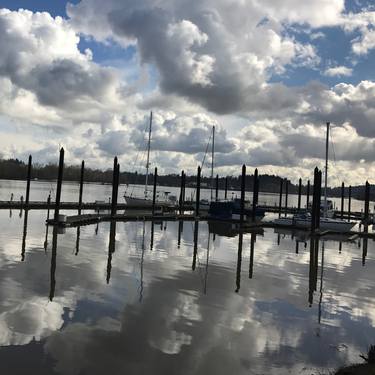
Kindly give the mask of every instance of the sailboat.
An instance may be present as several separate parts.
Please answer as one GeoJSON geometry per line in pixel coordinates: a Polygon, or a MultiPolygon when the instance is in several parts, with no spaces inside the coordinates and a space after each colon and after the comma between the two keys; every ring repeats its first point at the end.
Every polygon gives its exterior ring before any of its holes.
{"type": "Polygon", "coordinates": [[[151,207],[152,205],[152,196],[151,192],[148,191],[148,181],[150,161],[151,134],[152,130],[152,110],[150,113],[149,129],[148,136],[147,152],[146,169],[145,185],[144,192],[144,196],[142,197],[133,197],[132,194],[128,195],[125,192],[124,196],[126,203],[128,207],[135,206],[140,206],[151,207]]]}
{"type": "MultiPolygon", "coordinates": [[[[328,217],[329,206],[329,202],[327,199],[327,191],[328,169],[328,162],[329,140],[330,123],[328,121],[326,124],[326,144],[325,167],[325,175],[324,196],[324,200],[322,205],[323,211],[323,217],[320,217],[320,224],[319,226],[321,230],[328,230],[336,232],[349,232],[356,223],[336,218],[328,217]]],[[[297,214],[292,217],[281,218],[274,220],[274,223],[287,226],[294,226],[307,229],[311,227],[311,214],[308,212],[303,214],[297,214]]]]}
{"type": "MultiPolygon", "coordinates": [[[[150,153],[151,145],[152,123],[153,115],[151,110],[150,117],[148,135],[147,149],[146,170],[145,183],[143,196],[139,197],[136,197],[131,194],[130,195],[125,192],[124,197],[128,208],[129,207],[140,207],[151,208],[153,201],[152,191],[148,190],[149,169],[150,165],[150,153]]],[[[164,196],[163,203],[176,204],[176,197],[173,195],[169,195],[169,192],[164,192],[165,198],[164,196]]],[[[157,201],[159,197],[159,192],[157,192],[156,199],[157,201]]]]}

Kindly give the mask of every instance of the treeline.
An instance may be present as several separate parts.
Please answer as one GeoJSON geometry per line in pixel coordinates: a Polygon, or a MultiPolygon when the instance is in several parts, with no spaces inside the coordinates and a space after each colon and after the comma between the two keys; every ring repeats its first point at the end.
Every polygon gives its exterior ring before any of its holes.
{"type": "MultiPolygon", "coordinates": [[[[0,179],[25,180],[27,173],[27,164],[19,159],[0,159],[0,179]]],[[[58,169],[56,164],[33,164],[32,169],[32,179],[45,180],[53,180],[57,179],[58,169]]],[[[84,178],[85,182],[108,183],[112,183],[112,169],[103,170],[97,169],[85,168],[84,178]]],[[[260,191],[271,193],[279,193],[282,177],[267,174],[259,176],[260,186],[260,191]]],[[[135,172],[125,172],[120,172],[120,184],[144,184],[146,175],[135,172]]],[[[158,175],[158,185],[165,186],[180,186],[180,175],[174,174],[158,175]]],[[[64,166],[64,181],[79,181],[81,168],[80,166],[70,165],[64,166]]],[[[241,184],[241,175],[236,176],[228,176],[228,190],[240,190],[241,184]]],[[[352,198],[364,199],[364,186],[354,186],[352,189],[352,198]]],[[[337,197],[341,197],[341,186],[334,188],[328,188],[328,196],[337,197]]],[[[245,183],[247,191],[252,191],[254,175],[247,175],[245,183]]],[[[186,176],[186,186],[194,187],[196,182],[196,175],[186,176]]],[[[211,187],[211,178],[204,175],[201,180],[201,187],[211,187]]],[[[290,194],[298,194],[298,186],[288,181],[288,190],[290,194]]],[[[219,188],[224,190],[225,182],[225,177],[219,177],[219,188]]],[[[375,200],[375,186],[371,190],[371,199],[375,200]]],[[[307,190],[307,185],[302,185],[302,194],[306,194],[307,190]]],[[[151,173],[149,177],[149,183],[153,184],[153,174],[151,173]]],[[[345,188],[345,196],[348,196],[348,188],[345,188]]],[[[285,182],[284,184],[284,193],[285,191],[285,182]]]]}

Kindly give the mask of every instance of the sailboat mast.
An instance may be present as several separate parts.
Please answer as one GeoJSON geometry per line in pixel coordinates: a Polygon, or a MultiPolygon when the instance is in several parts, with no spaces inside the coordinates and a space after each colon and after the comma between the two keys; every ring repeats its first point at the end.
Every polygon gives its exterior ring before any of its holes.
{"type": "Polygon", "coordinates": [[[213,190],[214,172],[214,154],[215,136],[215,126],[213,126],[212,131],[212,147],[211,154],[212,152],[211,159],[211,201],[213,201],[213,190]]]}
{"type": "Polygon", "coordinates": [[[145,193],[144,191],[145,196],[147,196],[148,178],[149,173],[149,169],[150,163],[149,164],[150,150],[151,139],[152,123],[152,112],[151,110],[150,115],[149,131],[148,138],[147,157],[146,165],[146,169],[145,188],[145,193]]]}
{"type": "Polygon", "coordinates": [[[327,189],[328,169],[328,162],[329,142],[329,138],[330,122],[327,122],[326,125],[326,149],[325,168],[325,177],[324,196],[324,217],[327,217],[327,189]]]}

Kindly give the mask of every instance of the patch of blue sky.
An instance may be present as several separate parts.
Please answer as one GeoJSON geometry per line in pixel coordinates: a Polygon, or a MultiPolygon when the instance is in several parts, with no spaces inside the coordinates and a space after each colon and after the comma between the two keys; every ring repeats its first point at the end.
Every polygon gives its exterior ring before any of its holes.
{"type": "Polygon", "coordinates": [[[312,80],[317,80],[322,81],[330,87],[340,82],[344,82],[356,84],[361,81],[367,79],[374,79],[374,74],[371,68],[373,64],[375,52],[371,51],[366,55],[358,56],[353,53],[352,48],[352,41],[360,36],[358,32],[345,33],[340,27],[328,27],[312,30],[301,27],[293,27],[286,33],[297,41],[304,44],[309,43],[315,47],[316,52],[320,59],[319,65],[314,67],[303,66],[303,60],[298,64],[293,64],[288,66],[285,72],[280,75],[273,75],[269,82],[282,82],[289,86],[301,86],[312,80]],[[344,66],[352,70],[352,75],[348,76],[336,76],[330,77],[323,74],[327,69],[339,66],[344,66]]]}
{"type": "Polygon", "coordinates": [[[0,8],[6,8],[12,10],[17,10],[21,8],[30,10],[34,12],[42,12],[44,11],[50,13],[53,17],[58,16],[67,17],[66,12],[66,4],[69,2],[75,4],[81,2],[78,0],[68,0],[70,1],[62,0],[0,0],[0,8]]]}

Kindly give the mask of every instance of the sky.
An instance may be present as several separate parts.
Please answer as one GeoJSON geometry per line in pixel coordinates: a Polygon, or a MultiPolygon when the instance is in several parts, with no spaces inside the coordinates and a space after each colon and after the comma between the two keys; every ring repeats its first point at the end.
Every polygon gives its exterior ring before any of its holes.
{"type": "MultiPolygon", "coordinates": [[[[203,0],[197,2],[182,0],[77,0],[68,2],[61,0],[0,0],[0,157],[25,159],[32,153],[34,163],[56,163],[60,146],[66,149],[65,163],[78,165],[83,158],[89,168],[111,169],[113,157],[118,156],[122,170],[144,172],[147,133],[150,111],[154,112],[151,148],[151,168],[157,166],[159,173],[180,173],[182,169],[193,175],[203,159],[212,130],[215,125],[215,173],[222,175],[240,175],[242,164],[246,164],[250,173],[257,167],[260,173],[276,174],[297,181],[300,176],[305,181],[312,177],[314,167],[324,168],[326,121],[331,123],[328,182],[332,186],[339,186],[342,180],[349,184],[375,183],[375,6],[373,1],[316,0],[308,3],[295,0],[203,0]]],[[[209,167],[205,164],[202,175],[210,175],[209,167]]]]}

